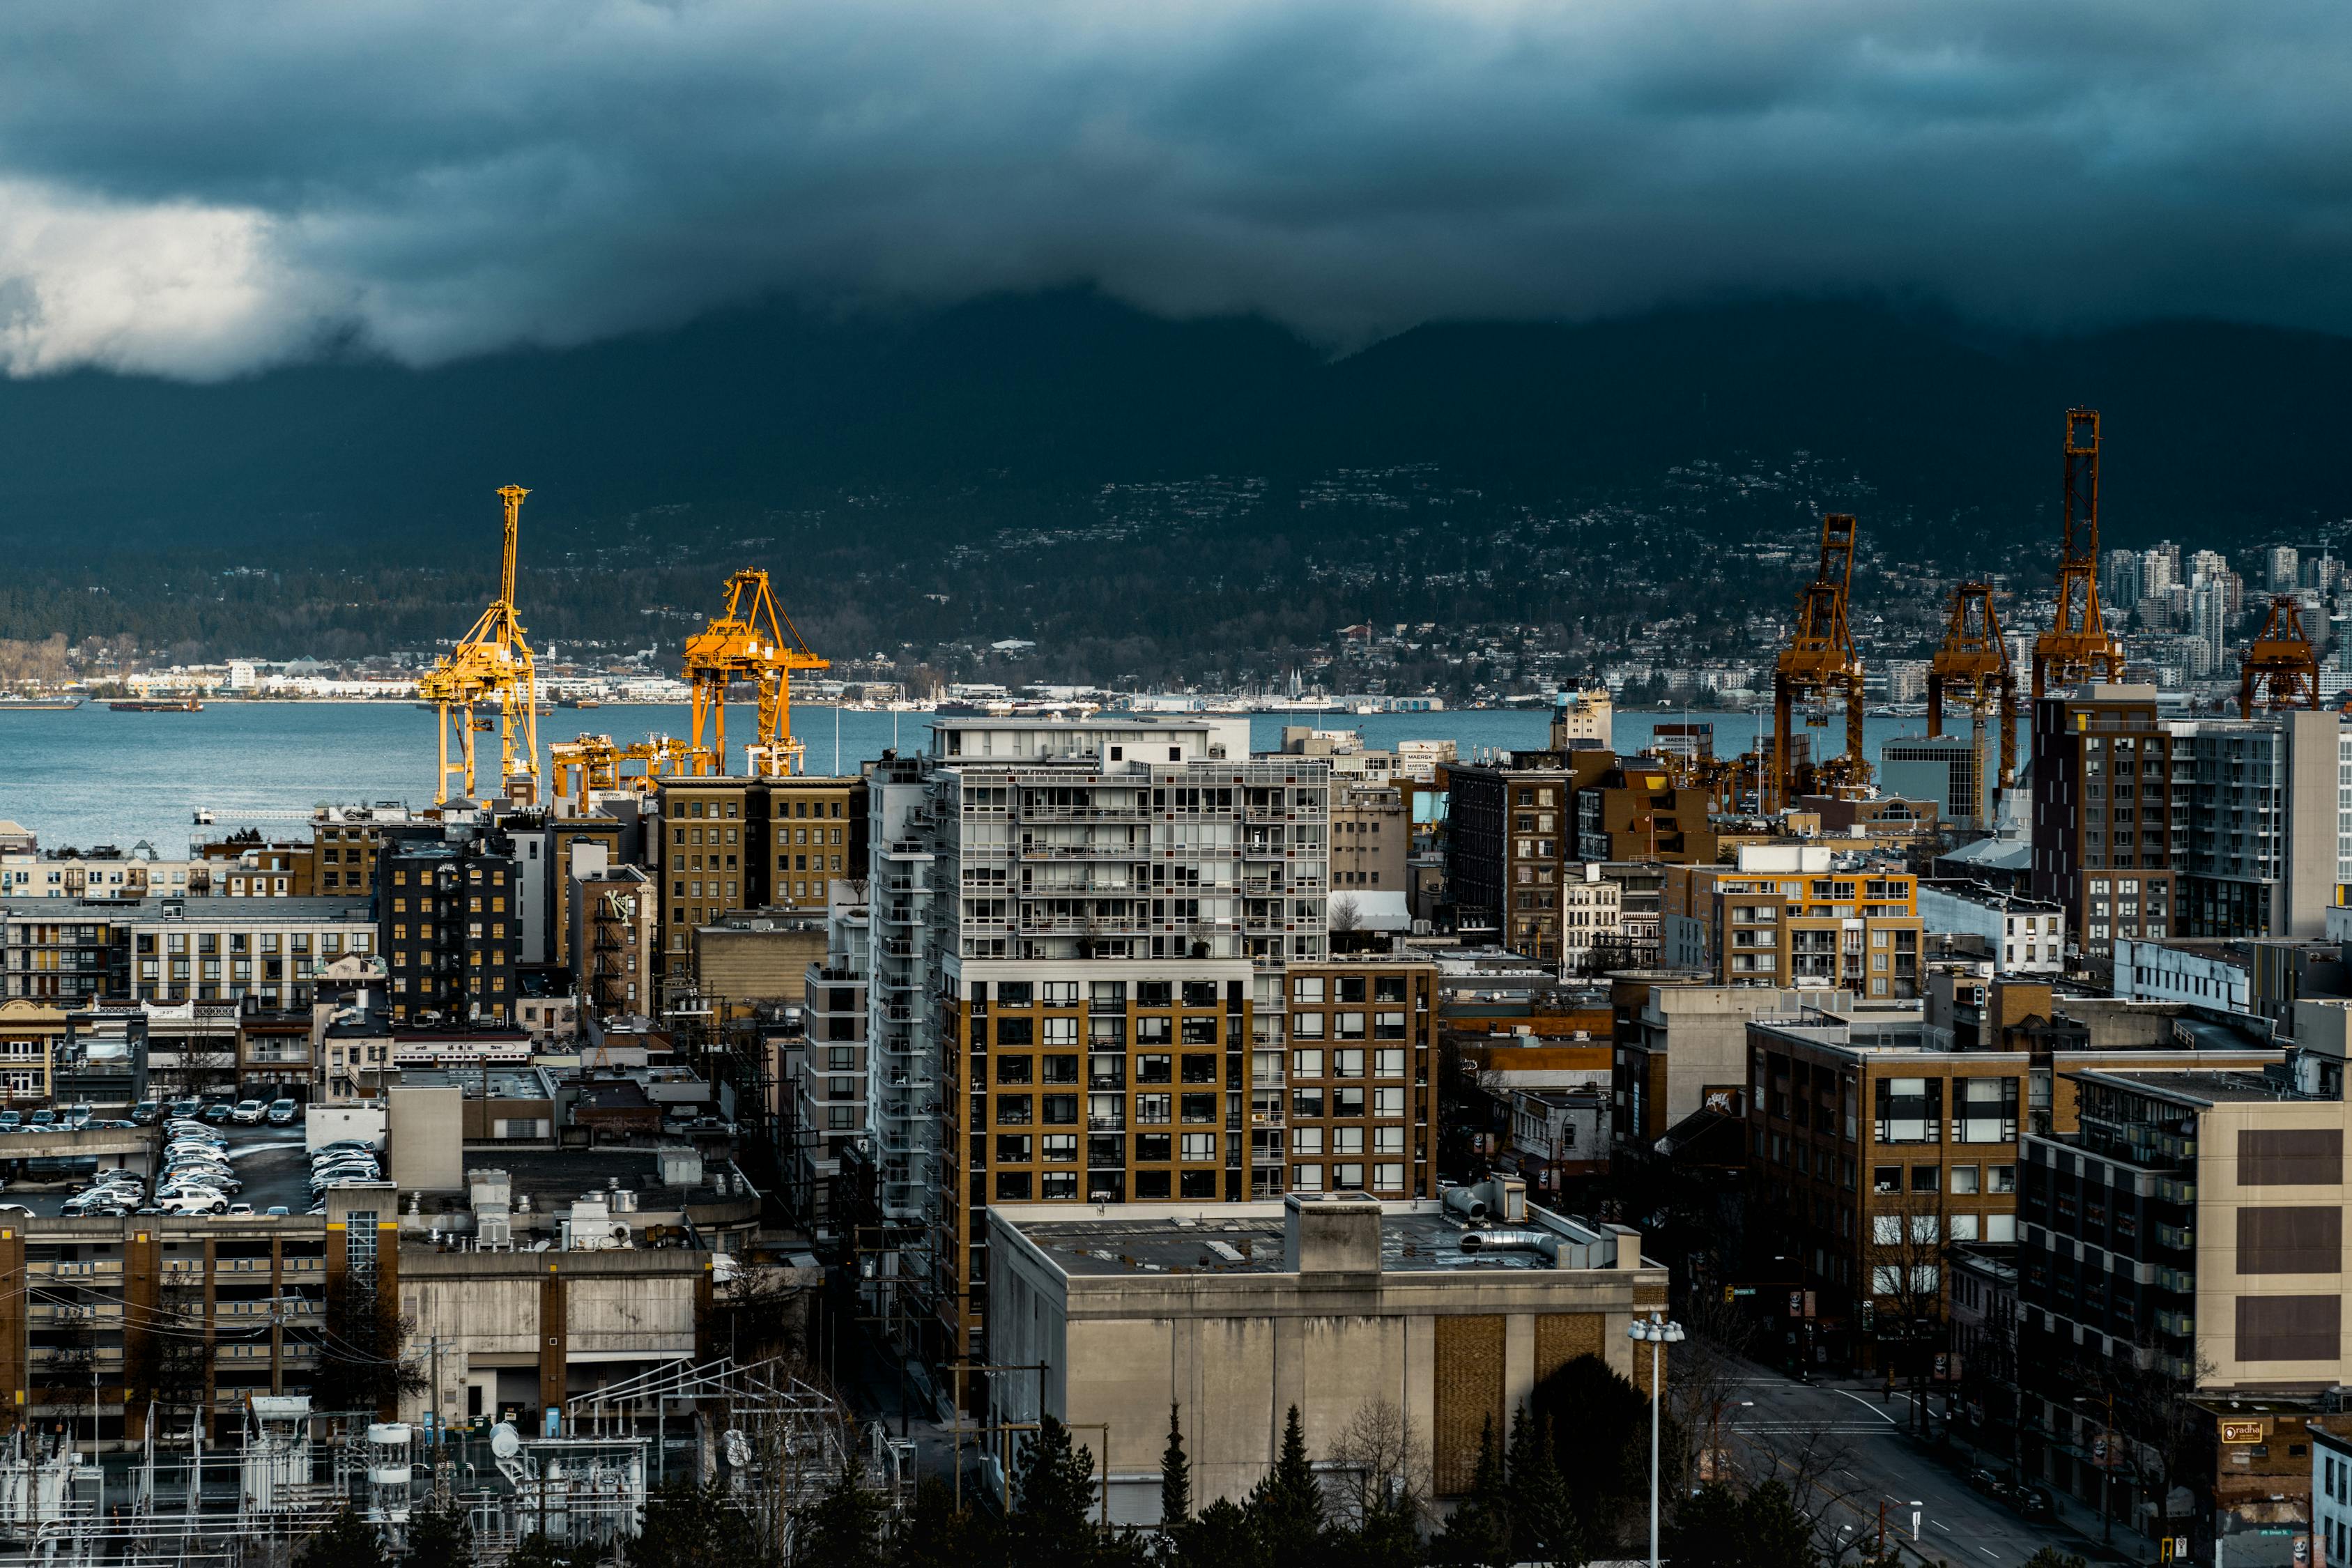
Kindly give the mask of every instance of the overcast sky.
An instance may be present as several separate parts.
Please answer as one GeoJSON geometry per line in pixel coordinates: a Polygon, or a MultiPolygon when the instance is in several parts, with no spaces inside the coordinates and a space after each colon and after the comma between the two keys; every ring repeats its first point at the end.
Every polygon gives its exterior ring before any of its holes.
{"type": "Polygon", "coordinates": [[[1583,316],[1755,291],[1887,291],[2032,328],[2182,313],[2352,330],[2352,5],[2299,0],[2207,5],[2175,0],[16,0],[0,10],[0,365],[17,375],[90,364],[205,378],[352,345],[420,363],[517,344],[576,342],[777,291],[816,301],[941,302],[992,289],[1083,281],[1170,313],[1261,310],[1336,347],[1437,317],[1583,316]]]}

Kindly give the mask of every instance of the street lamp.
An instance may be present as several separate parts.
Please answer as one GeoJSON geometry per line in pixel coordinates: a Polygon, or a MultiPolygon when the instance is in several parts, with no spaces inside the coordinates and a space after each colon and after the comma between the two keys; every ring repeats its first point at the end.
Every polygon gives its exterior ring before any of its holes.
{"type": "Polygon", "coordinates": [[[1660,1568],[1659,1518],[1660,1406],[1663,1344],[1684,1342],[1685,1334],[1682,1325],[1654,1314],[1648,1319],[1635,1319],[1628,1327],[1629,1339],[1651,1342],[1653,1350],[1650,1514],[1650,1568],[1660,1568]]]}

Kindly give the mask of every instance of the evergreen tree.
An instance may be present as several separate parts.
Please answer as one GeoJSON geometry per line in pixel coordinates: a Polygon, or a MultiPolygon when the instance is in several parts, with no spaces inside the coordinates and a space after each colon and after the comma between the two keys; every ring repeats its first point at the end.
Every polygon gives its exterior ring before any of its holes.
{"type": "Polygon", "coordinates": [[[1168,1441],[1162,1456],[1160,1489],[1161,1528],[1173,1532],[1190,1521],[1192,1512],[1189,1459],[1184,1449],[1177,1405],[1171,1401],[1168,1441]]]}
{"type": "Polygon", "coordinates": [[[294,1557],[295,1568],[389,1568],[390,1559],[376,1528],[347,1507],[337,1513],[324,1528],[308,1539],[294,1557]]]}
{"type": "Polygon", "coordinates": [[[1003,1561],[1003,1534],[971,1513],[959,1510],[948,1483],[930,1478],[920,1482],[893,1536],[891,1556],[895,1568],[977,1568],[1003,1561]]]}
{"type": "Polygon", "coordinates": [[[473,1558],[473,1531],[467,1511],[444,1491],[436,1489],[411,1517],[404,1562],[415,1568],[471,1568],[473,1558]]]}
{"type": "Polygon", "coordinates": [[[715,1480],[704,1486],[681,1478],[666,1483],[647,1493],[642,1529],[626,1551],[628,1568],[765,1568],[774,1555],[764,1548],[758,1525],[730,1500],[725,1485],[715,1480]]]}
{"type": "Polygon", "coordinates": [[[1270,1559],[1252,1515],[1229,1500],[1221,1499],[1206,1507],[1183,1532],[1177,1559],[1183,1568],[1269,1568],[1270,1559]]]}
{"type": "Polygon", "coordinates": [[[1446,1562],[1466,1568],[1496,1568],[1514,1563],[1510,1491],[1504,1458],[1490,1416],[1482,1426],[1478,1454],[1470,1489],[1449,1521],[1441,1543],[1441,1555],[1446,1562]]]}
{"type": "Polygon", "coordinates": [[[1788,1487],[1775,1479],[1754,1489],[1748,1498],[1743,1522],[1743,1557],[1751,1568],[1818,1568],[1818,1556],[1811,1544],[1812,1529],[1797,1509],[1788,1487]]]}
{"type": "Polygon", "coordinates": [[[1073,1446],[1067,1428],[1048,1413],[1021,1446],[1013,1479],[1014,1506],[1011,1544],[1023,1568],[1083,1568],[1092,1556],[1097,1532],[1090,1518],[1097,1495],[1090,1451],[1073,1446]]]}
{"type": "Polygon", "coordinates": [[[795,1550],[811,1553],[811,1561],[828,1564],[830,1568],[882,1568],[882,1538],[886,1510],[883,1500],[863,1485],[853,1457],[846,1457],[841,1472],[809,1513],[804,1524],[804,1543],[795,1550]]]}
{"type": "Polygon", "coordinates": [[[1571,1565],[1582,1563],[1585,1550],[1581,1526],[1551,1444],[1549,1425],[1522,1405],[1515,1415],[1507,1459],[1509,1510],[1516,1560],[1571,1565]]]}
{"type": "Polygon", "coordinates": [[[505,1568],[601,1568],[612,1556],[611,1549],[593,1542],[563,1543],[542,1533],[535,1532],[522,1538],[506,1560],[505,1568]]]}
{"type": "Polygon", "coordinates": [[[1247,1511],[1270,1560],[1285,1568],[1303,1568],[1320,1560],[1327,1528],[1324,1496],[1306,1452],[1300,1413],[1295,1405],[1288,1408],[1283,1439],[1275,1467],[1253,1489],[1247,1511]]]}

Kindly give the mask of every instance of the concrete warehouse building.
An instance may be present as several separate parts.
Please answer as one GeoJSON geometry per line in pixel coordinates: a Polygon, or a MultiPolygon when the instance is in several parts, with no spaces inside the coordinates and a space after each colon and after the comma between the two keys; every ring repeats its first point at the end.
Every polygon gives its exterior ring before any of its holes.
{"type": "Polygon", "coordinates": [[[1646,1390],[1651,1371],[1625,1334],[1634,1314],[1666,1306],[1666,1269],[1642,1261],[1638,1233],[1528,1208],[1520,1183],[1495,1181],[1433,1201],[1383,1204],[1361,1194],[1291,1194],[1280,1203],[1129,1205],[1104,1214],[1045,1205],[998,1205],[988,1210],[997,1266],[990,1359],[1003,1366],[1043,1365],[1041,1373],[991,1378],[989,1423],[1025,1423],[1051,1411],[1107,1465],[1109,1517],[1118,1522],[1157,1523],[1159,1468],[1171,1403],[1178,1406],[1191,1458],[1195,1505],[1244,1498],[1276,1458],[1288,1407],[1298,1406],[1309,1453],[1323,1456],[1360,1412],[1384,1404],[1399,1412],[1433,1460],[1433,1490],[1441,1500],[1466,1491],[1486,1421],[1499,1433],[1540,1379],[1583,1353],[1596,1355],[1646,1390]]]}

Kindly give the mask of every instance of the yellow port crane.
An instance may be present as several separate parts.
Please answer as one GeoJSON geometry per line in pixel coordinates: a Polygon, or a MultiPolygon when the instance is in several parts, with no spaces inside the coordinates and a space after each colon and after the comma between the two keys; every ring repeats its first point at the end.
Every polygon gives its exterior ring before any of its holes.
{"type": "Polygon", "coordinates": [[[1928,736],[1933,739],[1943,735],[1946,700],[1955,697],[1964,703],[1972,720],[1977,796],[1964,815],[1982,821],[1990,816],[1994,791],[2014,786],[2018,721],[2014,672],[1989,583],[1968,582],[1958,584],[1949,608],[1944,640],[1931,659],[1927,684],[1928,736]],[[1983,757],[1986,727],[1997,714],[2000,730],[1998,772],[1988,778],[1983,757]]]}
{"type": "Polygon", "coordinates": [[[1852,514],[1831,514],[1823,517],[1817,575],[1801,587],[1796,626],[1777,657],[1774,685],[1775,716],[1771,756],[1762,808],[1768,814],[1785,809],[1798,795],[1812,790],[1854,790],[1867,784],[1872,774],[1864,749],[1864,668],[1850,635],[1849,601],[1857,525],[1852,514]],[[1790,733],[1798,702],[1825,706],[1841,699],[1845,710],[1845,746],[1838,757],[1800,764],[1790,733]]]}
{"type": "Polygon", "coordinates": [[[474,800],[476,785],[475,733],[493,728],[492,721],[477,713],[478,706],[495,705],[500,739],[499,789],[504,797],[521,805],[536,804],[540,780],[536,731],[537,702],[535,661],[515,609],[519,513],[528,489],[509,484],[497,492],[505,504],[499,593],[453,650],[418,681],[418,697],[436,707],[438,750],[436,805],[452,800],[451,780],[459,781],[458,799],[474,800]],[[450,741],[452,721],[457,722],[461,746],[459,760],[452,763],[450,741]]]}
{"type": "Polygon", "coordinates": [[[2035,640],[2031,676],[2031,697],[2037,706],[2051,687],[2070,687],[2083,681],[2121,681],[2124,671],[2124,652],[2120,642],[2105,630],[2098,600],[2100,417],[2096,410],[2076,406],[2065,415],[2063,539],[2056,600],[2052,623],[2035,640]]]}
{"type": "Polygon", "coordinates": [[[827,669],[829,661],[812,653],[792,622],[777,609],[765,570],[745,568],[727,579],[725,609],[684,646],[683,673],[692,688],[692,729],[686,753],[686,770],[698,776],[727,772],[726,710],[729,689],[738,679],[751,681],[758,697],[758,740],[746,750],[753,774],[799,773],[803,748],[790,733],[791,674],[795,669],[827,669]]]}
{"type": "Polygon", "coordinates": [[[585,815],[588,792],[629,788],[642,795],[650,791],[656,777],[683,770],[687,749],[683,742],[656,734],[645,742],[625,745],[617,744],[609,734],[582,734],[573,741],[551,742],[550,752],[553,798],[578,815],[585,815]],[[630,763],[643,763],[642,772],[624,772],[630,763]]]}

